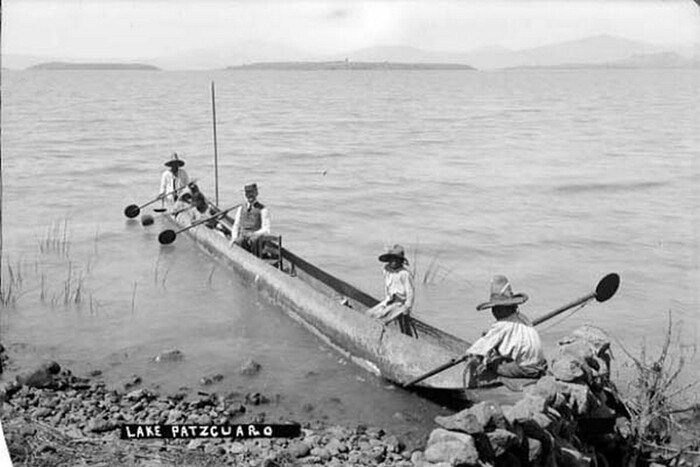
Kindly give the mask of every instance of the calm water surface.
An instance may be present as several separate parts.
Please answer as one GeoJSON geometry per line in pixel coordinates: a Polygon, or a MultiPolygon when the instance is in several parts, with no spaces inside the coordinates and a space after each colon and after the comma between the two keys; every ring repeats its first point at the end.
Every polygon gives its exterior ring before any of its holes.
{"type": "MultiPolygon", "coordinates": [[[[273,226],[291,250],[379,297],[382,289],[378,253],[395,241],[404,244],[417,271],[419,317],[471,341],[491,323],[491,315],[475,312],[475,305],[487,299],[491,275],[508,274],[515,289],[531,296],[523,311],[534,318],[589,292],[603,275],[614,270],[622,276],[622,286],[612,301],[588,306],[564,320],[557,318],[539,328],[548,346],[584,322],[603,327],[620,344],[636,354],[642,342],[653,348],[662,341],[670,310],[676,323],[682,323],[681,343],[697,344],[699,327],[700,154],[700,72],[688,70],[581,70],[569,71],[437,72],[2,72],[2,126],[4,287],[8,286],[10,265],[20,294],[15,305],[2,308],[0,338],[31,356],[53,357],[79,371],[100,368],[114,385],[138,373],[149,384],[172,390],[185,386],[198,390],[201,377],[220,372],[226,379],[208,390],[281,394],[281,403],[267,410],[281,416],[372,423],[410,431],[439,411],[438,407],[398,390],[348,364],[276,308],[269,305],[222,263],[215,262],[184,236],[171,248],[161,248],[155,238],[164,225],[147,227],[125,220],[122,211],[127,204],[148,202],[156,194],[163,162],[176,150],[205,191],[213,193],[210,81],[216,81],[221,206],[239,203],[243,184],[256,180],[272,214],[273,226]],[[157,353],[174,347],[186,354],[181,364],[157,365],[150,361],[157,353]],[[238,376],[238,369],[250,357],[262,363],[263,371],[254,379],[238,376]],[[411,421],[395,416],[397,411],[414,416],[411,421]]],[[[685,378],[700,378],[696,359],[685,378]]],[[[618,351],[617,369],[623,374],[624,353],[618,351]]]]}

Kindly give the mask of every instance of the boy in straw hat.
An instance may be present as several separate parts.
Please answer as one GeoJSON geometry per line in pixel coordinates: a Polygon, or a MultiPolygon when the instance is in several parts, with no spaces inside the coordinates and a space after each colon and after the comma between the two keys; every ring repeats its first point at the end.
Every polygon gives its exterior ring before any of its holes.
{"type": "Polygon", "coordinates": [[[514,294],[507,278],[502,275],[495,275],[491,283],[490,301],[477,305],[477,310],[491,309],[496,321],[487,332],[470,347],[466,353],[475,357],[468,361],[469,387],[474,387],[479,372],[482,378],[501,376],[516,378],[537,378],[544,374],[546,366],[540,338],[529,319],[518,311],[518,306],[528,301],[528,296],[523,293],[514,294]]]}
{"type": "Polygon", "coordinates": [[[185,162],[179,159],[177,153],[173,153],[168,161],[166,161],[164,165],[169,168],[162,173],[159,196],[170,203],[174,203],[178,198],[176,193],[171,194],[166,197],[165,195],[176,190],[181,190],[190,183],[189,177],[186,171],[182,168],[185,164],[185,162]]]}
{"type": "Polygon", "coordinates": [[[408,261],[405,257],[404,247],[397,244],[392,247],[385,253],[379,256],[379,261],[387,263],[383,270],[385,286],[385,298],[372,308],[367,310],[367,314],[382,321],[385,325],[401,316],[405,316],[409,315],[414,301],[414,289],[412,276],[410,271],[406,267],[408,261]]]}

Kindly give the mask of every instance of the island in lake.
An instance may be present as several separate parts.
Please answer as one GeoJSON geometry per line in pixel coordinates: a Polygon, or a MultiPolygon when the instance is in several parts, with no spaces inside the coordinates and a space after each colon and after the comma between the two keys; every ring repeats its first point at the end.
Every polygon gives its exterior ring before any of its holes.
{"type": "Polygon", "coordinates": [[[110,70],[126,70],[149,71],[159,71],[160,69],[152,65],[133,63],[82,63],[60,62],[48,62],[46,63],[42,63],[26,68],[29,70],[110,70]]]}
{"type": "Polygon", "coordinates": [[[466,64],[443,63],[408,63],[386,62],[357,62],[347,60],[343,61],[305,62],[263,62],[226,67],[227,70],[301,70],[305,71],[328,70],[469,70],[474,71],[477,69],[466,64]]]}

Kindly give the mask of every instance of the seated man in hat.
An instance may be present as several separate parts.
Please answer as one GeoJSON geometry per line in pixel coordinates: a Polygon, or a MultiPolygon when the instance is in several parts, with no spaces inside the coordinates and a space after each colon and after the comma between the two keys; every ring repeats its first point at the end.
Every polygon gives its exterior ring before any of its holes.
{"type": "Polygon", "coordinates": [[[245,203],[237,209],[234,218],[234,222],[231,232],[232,239],[231,246],[238,245],[251,252],[256,253],[258,248],[258,241],[262,235],[270,234],[270,217],[268,208],[257,200],[258,192],[257,185],[254,183],[244,186],[245,203]]]}
{"type": "Polygon", "coordinates": [[[185,162],[179,159],[177,154],[173,153],[170,160],[168,160],[164,165],[169,168],[162,173],[159,196],[165,201],[171,204],[178,200],[178,194],[174,192],[178,189],[178,193],[182,190],[189,184],[189,177],[186,171],[182,168],[185,164],[185,162]]]}
{"type": "Polygon", "coordinates": [[[516,378],[537,378],[543,375],[546,369],[546,364],[539,335],[528,318],[519,312],[518,307],[529,299],[525,293],[514,294],[507,278],[501,275],[497,275],[492,279],[490,301],[477,305],[477,310],[491,309],[496,321],[484,335],[471,345],[466,353],[475,357],[467,361],[468,387],[475,387],[478,378],[485,379],[501,376],[516,378]]]}
{"type": "Polygon", "coordinates": [[[414,290],[412,274],[406,266],[409,262],[405,257],[404,247],[396,244],[385,253],[379,256],[379,261],[387,263],[383,269],[385,288],[385,298],[372,308],[367,310],[367,314],[382,321],[385,325],[402,316],[409,316],[414,300],[414,290]]]}

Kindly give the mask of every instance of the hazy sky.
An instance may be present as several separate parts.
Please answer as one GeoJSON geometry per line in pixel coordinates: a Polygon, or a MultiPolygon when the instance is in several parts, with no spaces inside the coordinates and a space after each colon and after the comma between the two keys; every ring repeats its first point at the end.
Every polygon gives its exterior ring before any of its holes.
{"type": "Polygon", "coordinates": [[[2,0],[2,52],[8,54],[26,54],[89,58],[144,58],[173,54],[184,51],[255,41],[279,43],[311,53],[335,53],[376,45],[409,45],[429,50],[450,51],[467,51],[487,45],[499,45],[511,48],[523,48],[599,34],[609,34],[656,44],[700,43],[700,8],[690,0],[643,1],[571,0],[547,1],[489,1],[485,0],[403,1],[399,0],[369,1],[324,0],[290,1],[241,0],[237,1],[151,0],[2,0]]]}

